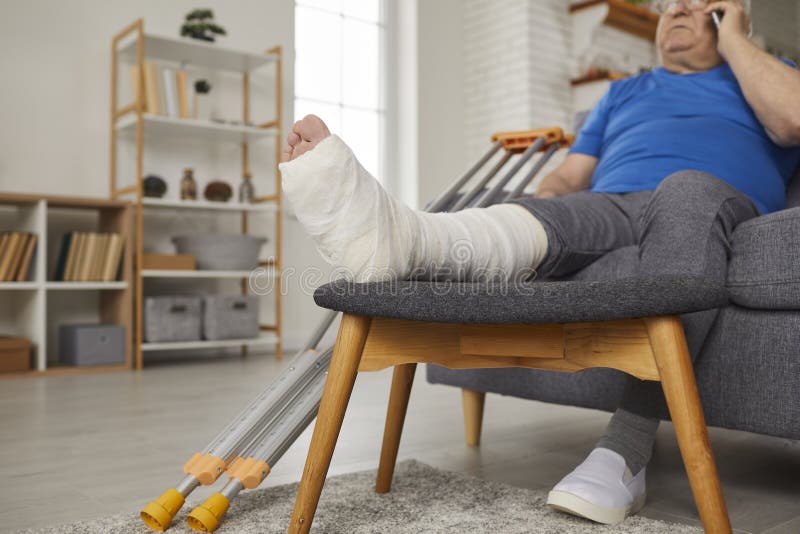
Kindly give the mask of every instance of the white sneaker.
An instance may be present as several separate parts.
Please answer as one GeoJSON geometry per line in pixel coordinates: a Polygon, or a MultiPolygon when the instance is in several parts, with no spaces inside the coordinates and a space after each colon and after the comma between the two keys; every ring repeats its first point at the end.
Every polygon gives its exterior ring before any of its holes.
{"type": "Polygon", "coordinates": [[[607,448],[596,447],[585,460],[559,482],[548,494],[547,504],[559,510],[605,524],[616,524],[621,522],[628,516],[636,513],[644,506],[646,498],[645,475],[646,468],[642,468],[640,472],[634,477],[620,454],[607,448]]]}

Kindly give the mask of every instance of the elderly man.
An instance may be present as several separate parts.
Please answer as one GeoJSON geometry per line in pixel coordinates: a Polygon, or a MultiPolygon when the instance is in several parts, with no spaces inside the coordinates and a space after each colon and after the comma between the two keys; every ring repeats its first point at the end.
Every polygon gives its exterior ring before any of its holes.
{"type": "MultiPolygon", "coordinates": [[[[443,273],[463,279],[488,273],[508,279],[535,268],[540,277],[562,277],[583,268],[607,252],[633,244],[639,245],[639,272],[644,274],[685,273],[700,275],[724,283],[731,232],[741,221],[785,207],[785,188],[800,159],[800,73],[792,65],[766,54],[749,41],[747,5],[738,1],[666,0],[655,2],[662,14],[656,36],[663,67],[615,83],[594,109],[562,165],[543,179],[534,197],[524,197],[487,209],[470,209],[450,214],[429,214],[413,211],[390,197],[360,165],[347,147],[314,115],[296,123],[284,149],[283,186],[299,217],[325,258],[359,280],[439,276],[443,273]],[[712,20],[713,12],[722,18],[718,29],[712,20]]],[[[602,523],[614,524],[637,512],[645,503],[645,473],[659,420],[650,416],[663,398],[657,383],[646,383],[631,377],[621,404],[592,453],[549,492],[548,505],[602,523]]]]}

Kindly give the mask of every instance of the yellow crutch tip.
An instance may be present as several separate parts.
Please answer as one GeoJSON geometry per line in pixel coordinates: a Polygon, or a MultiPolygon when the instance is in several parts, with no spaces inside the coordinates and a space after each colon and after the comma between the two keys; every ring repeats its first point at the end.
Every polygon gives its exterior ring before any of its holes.
{"type": "Polygon", "coordinates": [[[174,489],[169,489],[155,501],[149,503],[141,510],[140,515],[143,522],[150,528],[157,531],[163,531],[168,528],[176,514],[184,504],[185,498],[181,493],[174,489]]]}
{"type": "Polygon", "coordinates": [[[212,532],[217,529],[224,515],[227,511],[230,505],[228,499],[219,493],[215,493],[208,498],[203,504],[193,509],[187,517],[187,523],[193,530],[201,532],[212,532]]]}

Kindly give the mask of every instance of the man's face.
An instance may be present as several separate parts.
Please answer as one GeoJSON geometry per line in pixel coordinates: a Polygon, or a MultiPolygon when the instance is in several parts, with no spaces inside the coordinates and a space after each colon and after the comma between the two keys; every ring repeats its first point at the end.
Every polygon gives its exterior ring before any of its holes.
{"type": "Polygon", "coordinates": [[[723,61],[717,50],[717,29],[711,17],[704,12],[708,2],[697,0],[678,0],[673,7],[662,14],[658,22],[658,29],[656,33],[656,43],[661,54],[662,63],[666,66],[671,65],[717,65],[723,61]]]}
{"type": "Polygon", "coordinates": [[[662,57],[665,62],[671,58],[677,59],[682,56],[688,59],[709,57],[717,54],[717,38],[716,29],[710,16],[704,13],[706,3],[687,0],[678,1],[673,10],[663,13],[660,18],[657,31],[656,41],[662,57]]]}

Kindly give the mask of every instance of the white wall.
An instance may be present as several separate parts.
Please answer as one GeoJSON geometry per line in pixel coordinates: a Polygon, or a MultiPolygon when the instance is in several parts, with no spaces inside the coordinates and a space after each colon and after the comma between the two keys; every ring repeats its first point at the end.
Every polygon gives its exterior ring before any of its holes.
{"type": "MultiPolygon", "coordinates": [[[[139,0],[135,2],[110,2],[106,0],[77,0],[66,2],[28,0],[24,2],[5,2],[0,19],[0,107],[0,191],[85,195],[108,197],[108,177],[110,41],[115,33],[137,18],[144,18],[146,32],[177,36],[184,15],[193,8],[208,7],[214,10],[217,21],[227,29],[229,35],[219,42],[231,47],[259,52],[276,45],[283,45],[285,58],[283,76],[285,130],[291,123],[293,115],[293,62],[294,2],[290,0],[238,0],[234,2],[219,0],[139,0]]],[[[301,293],[294,277],[283,307],[284,337],[288,346],[296,346],[303,342],[321,313],[308,294],[301,293]]],[[[323,267],[318,255],[295,220],[286,218],[284,226],[284,264],[300,271],[309,266],[323,267]]],[[[165,169],[171,181],[183,162],[159,160],[171,155],[163,154],[146,159],[147,167],[165,169]]],[[[266,142],[260,168],[272,177],[273,147],[266,142]]],[[[131,176],[133,171],[123,161],[120,166],[121,180],[131,176]]],[[[238,184],[238,166],[232,166],[231,174],[222,176],[238,184]]],[[[203,149],[193,148],[188,153],[199,158],[203,149]]],[[[123,92],[127,89],[127,79],[122,75],[123,92]]],[[[220,159],[232,155],[213,152],[220,159]]],[[[213,172],[225,172],[218,166],[213,172]]]]}
{"type": "Polygon", "coordinates": [[[464,131],[463,124],[465,95],[463,54],[464,30],[462,20],[463,0],[440,0],[432,1],[420,0],[418,4],[418,150],[419,180],[417,198],[419,206],[423,206],[466,170],[472,163],[464,160],[464,131]]]}

